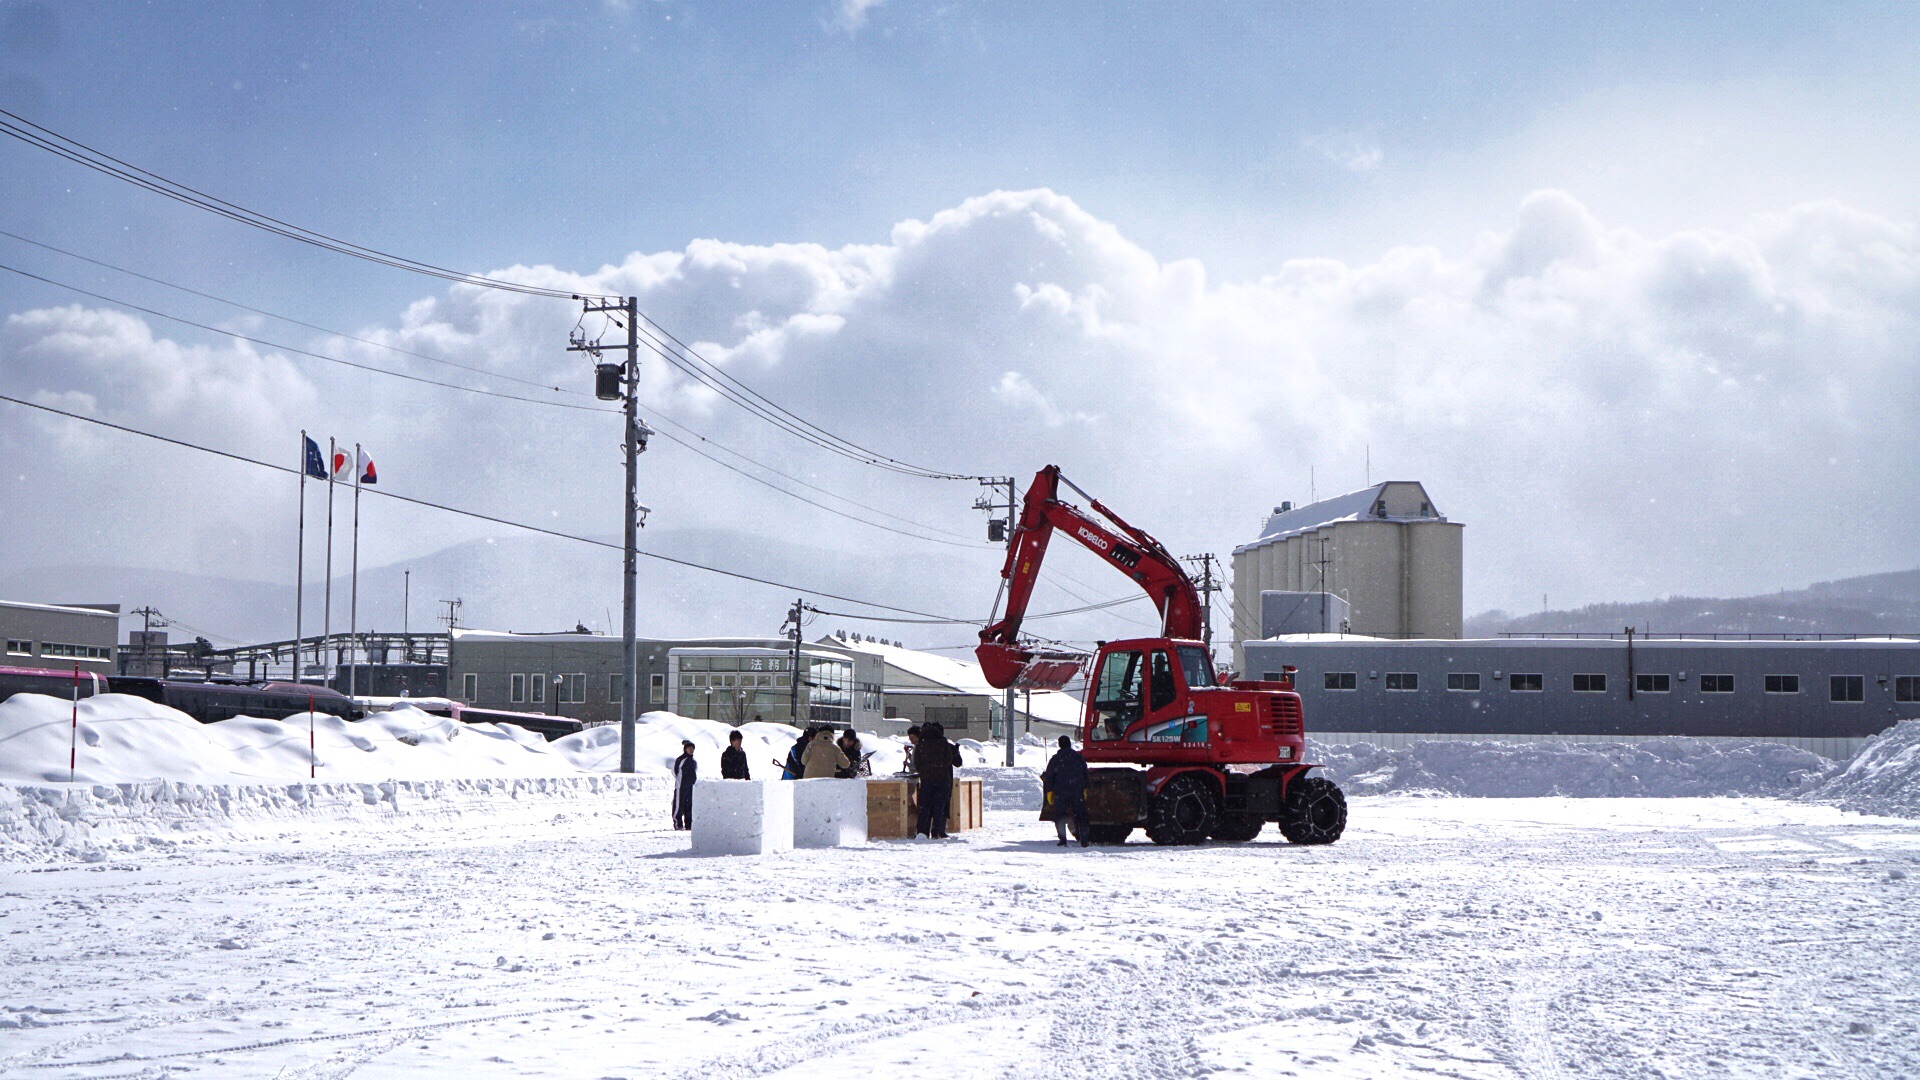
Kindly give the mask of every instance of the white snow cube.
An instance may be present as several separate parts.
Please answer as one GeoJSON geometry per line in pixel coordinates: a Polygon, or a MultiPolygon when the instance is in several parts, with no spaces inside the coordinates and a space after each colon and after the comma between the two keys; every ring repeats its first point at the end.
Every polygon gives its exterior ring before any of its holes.
{"type": "Polygon", "coordinates": [[[705,855],[756,855],[791,850],[794,840],[794,783],[775,780],[701,780],[694,785],[692,852],[705,855]]]}
{"type": "Polygon", "coordinates": [[[793,846],[798,847],[838,847],[864,844],[868,838],[867,803],[867,785],[864,779],[818,778],[788,782],[793,789],[793,846]]]}

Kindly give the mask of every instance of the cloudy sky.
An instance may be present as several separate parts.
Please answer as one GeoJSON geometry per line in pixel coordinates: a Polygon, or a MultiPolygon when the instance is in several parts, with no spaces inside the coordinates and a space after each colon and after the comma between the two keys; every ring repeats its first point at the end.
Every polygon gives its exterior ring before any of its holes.
{"type": "MultiPolygon", "coordinates": [[[[887,454],[953,472],[1027,475],[1048,461],[1180,551],[1231,551],[1275,502],[1336,494],[1375,479],[1417,478],[1467,530],[1467,610],[1758,591],[1920,564],[1911,515],[1920,437],[1920,11],[1884,5],[1186,5],[930,3],[390,5],[59,5],[0,0],[0,107],[157,173],[297,224],[436,263],[530,282],[638,295],[643,309],[744,383],[819,425],[887,454]]],[[[257,340],[253,344],[0,271],[0,391],[249,455],[291,461],[298,429],[369,444],[391,489],[595,537],[618,534],[618,426],[610,416],[451,390],[318,360],[294,349],[475,388],[592,406],[585,362],[564,350],[574,305],[440,283],[320,252],[179,206],[5,138],[0,143],[0,230],[338,333],[291,325],[0,235],[0,264],[257,340]]],[[[290,582],[294,496],[290,480],[0,404],[0,539],[9,569],[85,562],[290,582]]],[[[977,563],[982,614],[997,570],[969,484],[900,478],[816,452],[651,362],[643,401],[664,432],[641,469],[652,529],[717,529],[790,540],[900,563],[940,555],[977,563]],[[836,517],[771,489],[775,486],[932,541],[836,517]]],[[[383,504],[367,516],[363,564],[400,562],[501,528],[383,504]]],[[[1077,594],[1124,595],[1095,563],[1065,559],[1077,594]]],[[[923,601],[889,583],[885,603],[923,601]]]]}

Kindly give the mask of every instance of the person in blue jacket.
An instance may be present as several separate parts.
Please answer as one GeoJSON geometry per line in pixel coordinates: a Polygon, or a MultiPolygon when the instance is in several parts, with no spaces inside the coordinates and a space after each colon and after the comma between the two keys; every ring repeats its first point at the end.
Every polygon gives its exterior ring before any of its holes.
{"type": "Polygon", "coordinates": [[[692,826],[693,806],[693,792],[697,777],[697,763],[694,756],[695,743],[683,739],[681,755],[673,761],[672,769],[676,787],[672,805],[673,828],[677,830],[690,830],[692,826]]]}
{"type": "Polygon", "coordinates": [[[1083,848],[1089,845],[1089,809],[1085,797],[1088,784],[1088,766],[1083,756],[1073,748],[1069,736],[1061,735],[1058,741],[1059,750],[1048,763],[1042,775],[1043,791],[1051,796],[1059,847],[1068,845],[1068,823],[1071,818],[1073,834],[1083,848]]]}

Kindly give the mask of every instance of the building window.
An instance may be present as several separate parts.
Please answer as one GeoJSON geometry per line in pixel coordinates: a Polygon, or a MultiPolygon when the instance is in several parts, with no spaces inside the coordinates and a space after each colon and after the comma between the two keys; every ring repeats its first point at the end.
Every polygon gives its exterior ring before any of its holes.
{"type": "Polygon", "coordinates": [[[898,718],[898,710],[896,706],[890,705],[884,707],[884,713],[883,715],[885,719],[894,719],[898,718]]]}
{"type": "Polygon", "coordinates": [[[649,676],[650,701],[655,704],[664,703],[666,699],[666,675],[656,673],[649,676]]]}
{"type": "Polygon", "coordinates": [[[7,651],[9,655],[29,656],[33,655],[33,644],[31,640],[8,639],[6,643],[7,651]]]}
{"type": "Polygon", "coordinates": [[[1640,674],[1636,676],[1635,685],[1636,691],[1640,693],[1669,693],[1671,689],[1671,677],[1667,674],[1640,674]]]}
{"type": "Polygon", "coordinates": [[[516,673],[510,676],[510,692],[509,699],[511,703],[524,703],[526,699],[526,682],[527,678],[524,674],[516,673]]]}
{"type": "Polygon", "coordinates": [[[1514,673],[1509,675],[1510,692],[1541,692],[1543,688],[1543,675],[1538,673],[1514,673]]]}
{"type": "Polygon", "coordinates": [[[1572,688],[1574,693],[1605,693],[1607,688],[1607,676],[1603,673],[1591,673],[1589,674],[1573,674],[1572,679],[1572,688]]]}
{"type": "Polygon", "coordinates": [[[584,704],[586,699],[586,675],[582,673],[569,673],[556,676],[556,703],[561,704],[584,704]]]}
{"type": "Polygon", "coordinates": [[[1334,691],[1352,691],[1357,689],[1357,672],[1326,672],[1323,677],[1323,686],[1325,690],[1334,691]]]}
{"type": "Polygon", "coordinates": [[[1798,694],[1800,690],[1800,677],[1796,674],[1771,674],[1764,677],[1764,692],[1768,694],[1798,694]]]}
{"type": "Polygon", "coordinates": [[[96,646],[50,642],[41,642],[41,653],[42,657],[56,657],[70,659],[105,661],[110,659],[110,650],[96,646]]]}
{"type": "Polygon", "coordinates": [[[1895,697],[1897,702],[1905,703],[1920,702],[1920,677],[1908,676],[1903,676],[1895,678],[1895,697]]]}
{"type": "Polygon", "coordinates": [[[1418,690],[1418,673],[1400,673],[1388,672],[1385,677],[1385,689],[1389,691],[1411,692],[1418,690]]]}
{"type": "Polygon", "coordinates": [[[1704,693],[1734,693],[1734,676],[1730,674],[1701,674],[1699,684],[1699,692],[1704,693]]]}
{"type": "Polygon", "coordinates": [[[1864,701],[1864,676],[1856,675],[1836,675],[1830,677],[1830,701],[1837,703],[1859,703],[1864,701]]]}
{"type": "Polygon", "coordinates": [[[545,702],[546,679],[543,674],[533,673],[528,676],[530,687],[530,699],[532,703],[540,704],[545,702]]]}
{"type": "Polygon", "coordinates": [[[1481,678],[1479,673],[1456,673],[1447,674],[1446,687],[1448,691],[1463,692],[1479,692],[1481,688],[1481,678]]]}
{"type": "Polygon", "coordinates": [[[477,673],[464,673],[462,677],[462,696],[465,701],[472,702],[477,700],[477,673]]]}

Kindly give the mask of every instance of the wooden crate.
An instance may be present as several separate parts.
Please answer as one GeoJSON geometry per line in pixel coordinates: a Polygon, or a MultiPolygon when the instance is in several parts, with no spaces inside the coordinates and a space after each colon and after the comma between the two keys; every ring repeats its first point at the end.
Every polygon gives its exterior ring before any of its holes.
{"type": "MultiPolygon", "coordinates": [[[[910,838],[914,835],[918,811],[919,781],[915,778],[867,780],[868,818],[868,835],[870,839],[910,838]]],[[[947,827],[949,834],[980,828],[983,823],[983,781],[956,778],[953,784],[947,827]]]]}
{"type": "Polygon", "coordinates": [[[978,829],[983,825],[983,781],[976,779],[964,779],[956,778],[953,784],[948,823],[948,833],[978,829]]]}
{"type": "Polygon", "coordinates": [[[867,784],[868,833],[870,839],[907,838],[913,836],[917,809],[914,797],[915,784],[905,779],[868,779],[867,784]]]}

